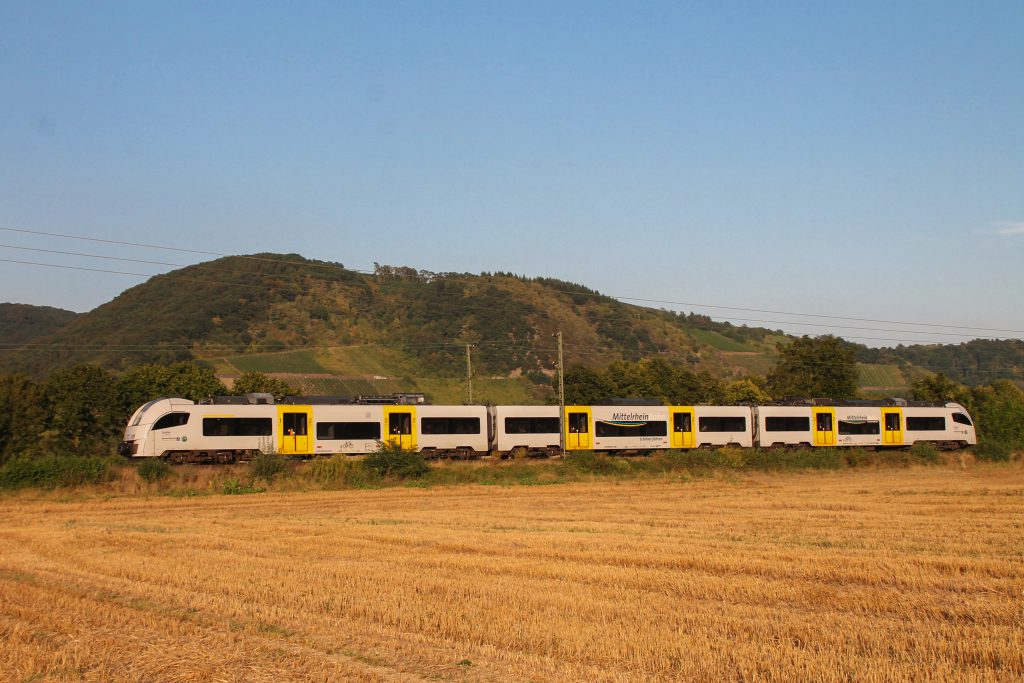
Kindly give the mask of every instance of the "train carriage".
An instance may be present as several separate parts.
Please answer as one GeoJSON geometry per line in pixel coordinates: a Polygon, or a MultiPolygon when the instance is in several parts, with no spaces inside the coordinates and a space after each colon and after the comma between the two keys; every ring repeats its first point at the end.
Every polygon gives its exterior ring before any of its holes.
{"type": "Polygon", "coordinates": [[[762,447],[799,446],[832,447],[838,446],[861,447],[894,447],[909,446],[920,441],[932,442],[943,448],[956,448],[975,444],[977,440],[972,421],[963,407],[955,403],[940,405],[905,402],[876,402],[854,401],[847,404],[841,403],[814,405],[758,406],[753,409],[757,427],[756,442],[762,447]]]}
{"type": "MultiPolygon", "coordinates": [[[[485,455],[489,452],[488,416],[486,406],[455,406],[423,405],[414,408],[418,426],[418,442],[414,442],[411,446],[426,456],[439,455],[467,457],[485,455]]],[[[406,406],[389,407],[393,414],[406,406]]]]}
{"type": "Polygon", "coordinates": [[[903,436],[902,445],[912,445],[919,442],[932,442],[943,448],[957,448],[977,444],[975,427],[972,420],[964,407],[960,404],[951,402],[942,407],[931,407],[910,405],[903,409],[903,436]]]}
{"type": "Polygon", "coordinates": [[[490,410],[494,452],[504,457],[519,455],[553,455],[561,452],[559,408],[555,406],[493,406],[490,410]]]}
{"type": "Polygon", "coordinates": [[[565,445],[567,451],[590,450],[604,451],[665,449],[669,447],[668,427],[669,409],[662,405],[595,405],[591,406],[566,406],[565,445]]]}
{"type": "Polygon", "coordinates": [[[751,408],[747,406],[697,406],[693,408],[695,429],[694,447],[732,446],[749,448],[753,446],[753,425],[751,408]]]}

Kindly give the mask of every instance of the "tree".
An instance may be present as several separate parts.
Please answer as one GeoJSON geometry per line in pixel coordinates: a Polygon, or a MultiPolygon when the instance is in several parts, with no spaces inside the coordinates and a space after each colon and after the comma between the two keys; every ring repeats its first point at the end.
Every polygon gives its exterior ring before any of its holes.
{"type": "Polygon", "coordinates": [[[169,365],[147,364],[135,366],[123,374],[118,381],[118,390],[125,419],[141,405],[151,400],[162,397],[178,397],[198,401],[207,399],[215,395],[227,394],[228,390],[209,367],[199,365],[193,362],[183,361],[169,365]]]}
{"type": "Polygon", "coordinates": [[[1024,392],[1010,380],[999,380],[988,386],[978,387],[972,390],[975,418],[979,439],[989,442],[1001,443],[1013,448],[1024,448],[1024,392]]]}
{"type": "Polygon", "coordinates": [[[47,426],[59,447],[69,448],[77,453],[108,452],[126,424],[117,384],[113,374],[97,366],[81,365],[54,372],[45,384],[45,402],[48,412],[47,426]]]}
{"type": "Polygon", "coordinates": [[[814,338],[805,335],[789,344],[779,346],[780,360],[768,376],[768,386],[775,397],[793,396],[841,399],[850,399],[856,396],[858,374],[854,346],[830,334],[814,338]]]}
{"type": "Polygon", "coordinates": [[[751,405],[762,404],[770,400],[770,395],[764,386],[765,380],[761,378],[747,377],[729,383],[723,390],[723,402],[728,405],[751,405]]]}
{"type": "MultiPolygon", "coordinates": [[[[696,374],[685,368],[672,366],[661,357],[637,361],[613,361],[604,372],[596,372],[584,366],[576,366],[565,374],[566,400],[567,404],[585,405],[613,398],[653,398],[667,404],[684,405],[721,402],[723,389],[722,382],[707,372],[696,374]]],[[[557,390],[557,377],[553,382],[557,390]]]]}
{"type": "Polygon", "coordinates": [[[271,393],[278,402],[287,395],[298,395],[300,392],[283,380],[270,377],[258,371],[246,371],[235,381],[231,393],[235,395],[242,395],[250,393],[271,393]]]}
{"type": "Polygon", "coordinates": [[[40,430],[46,421],[46,414],[41,387],[19,374],[9,376],[0,376],[0,463],[11,456],[25,451],[37,444],[40,430]]]}
{"type": "Polygon", "coordinates": [[[934,375],[917,379],[912,382],[912,395],[915,400],[942,402],[954,401],[962,404],[970,410],[973,400],[970,391],[965,387],[951,380],[941,372],[934,375]]]}
{"type": "MultiPolygon", "coordinates": [[[[608,398],[612,395],[601,374],[585,366],[580,365],[568,369],[564,374],[565,404],[570,405],[588,405],[608,398]]],[[[557,399],[558,383],[558,378],[557,373],[552,382],[557,399]]]]}

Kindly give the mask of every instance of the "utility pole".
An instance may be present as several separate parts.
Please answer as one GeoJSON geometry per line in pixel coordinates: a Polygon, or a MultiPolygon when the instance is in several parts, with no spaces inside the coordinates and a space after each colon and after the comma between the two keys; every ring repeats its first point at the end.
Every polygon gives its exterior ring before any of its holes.
{"type": "Polygon", "coordinates": [[[467,379],[468,387],[468,402],[471,406],[473,403],[472,377],[471,360],[471,350],[472,344],[466,343],[466,350],[467,379]]]}
{"type": "Polygon", "coordinates": [[[558,363],[559,385],[559,425],[560,445],[562,458],[564,459],[566,454],[565,449],[565,433],[566,429],[565,424],[564,372],[563,361],[563,352],[562,333],[560,329],[556,334],[558,345],[558,363]]]}

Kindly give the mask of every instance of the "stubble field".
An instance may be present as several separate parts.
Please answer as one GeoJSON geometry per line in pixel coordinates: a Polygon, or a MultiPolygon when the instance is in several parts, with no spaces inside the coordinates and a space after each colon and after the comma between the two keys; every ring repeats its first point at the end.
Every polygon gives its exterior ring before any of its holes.
{"type": "Polygon", "coordinates": [[[553,680],[1003,680],[1024,678],[1024,471],[1017,465],[742,476],[698,481],[610,482],[533,487],[471,487],[168,498],[0,499],[0,676],[12,681],[553,680]]]}

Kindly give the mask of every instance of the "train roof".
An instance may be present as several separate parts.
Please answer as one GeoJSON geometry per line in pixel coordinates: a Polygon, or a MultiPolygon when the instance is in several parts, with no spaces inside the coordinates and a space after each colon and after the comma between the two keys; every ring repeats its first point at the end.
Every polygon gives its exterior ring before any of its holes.
{"type": "Polygon", "coordinates": [[[945,407],[960,406],[956,403],[941,401],[919,401],[900,398],[892,398],[873,400],[839,400],[823,398],[787,397],[776,401],[764,402],[764,406],[809,406],[832,407],[945,407]]]}

